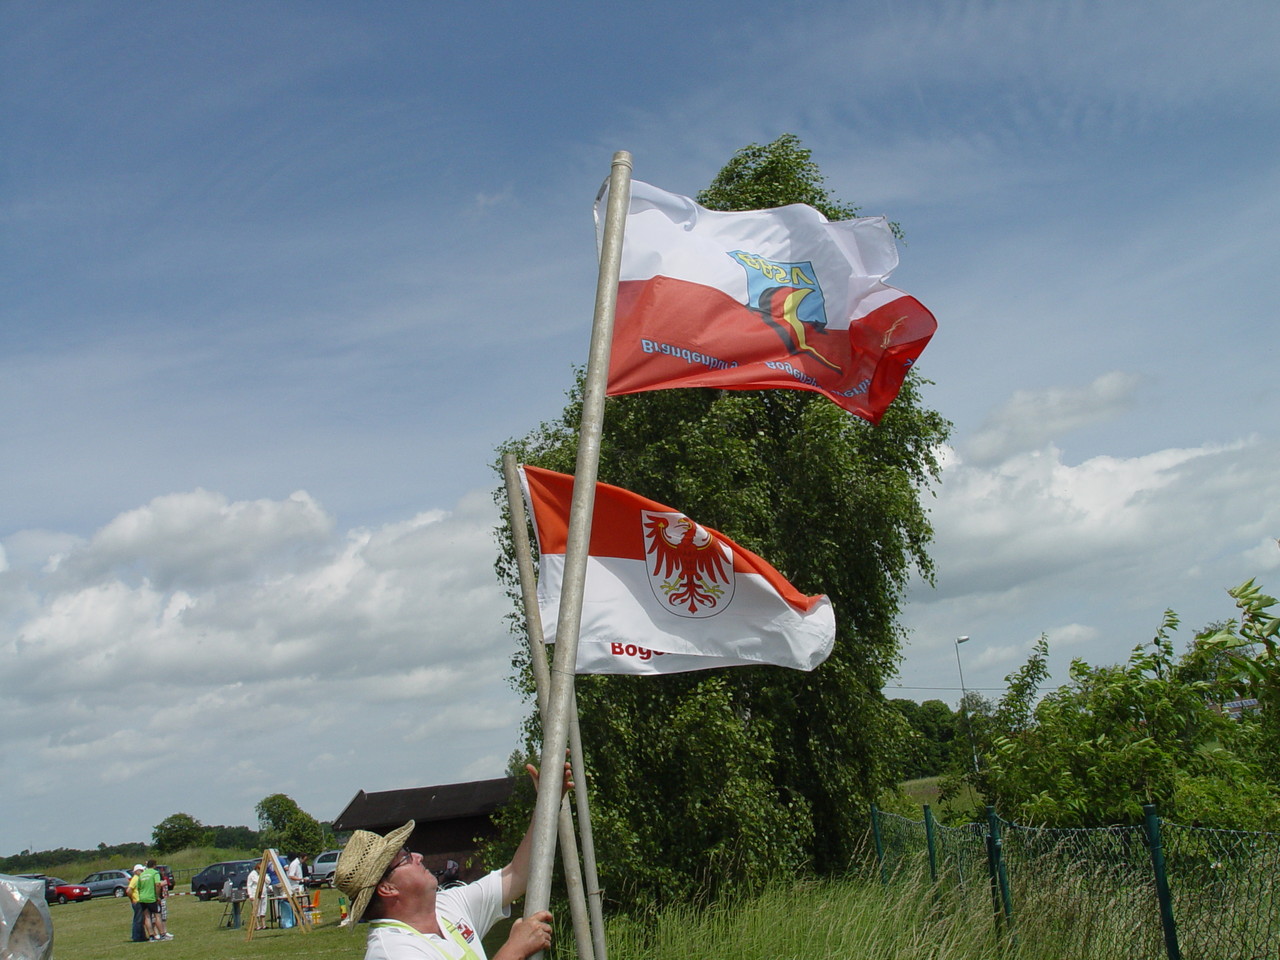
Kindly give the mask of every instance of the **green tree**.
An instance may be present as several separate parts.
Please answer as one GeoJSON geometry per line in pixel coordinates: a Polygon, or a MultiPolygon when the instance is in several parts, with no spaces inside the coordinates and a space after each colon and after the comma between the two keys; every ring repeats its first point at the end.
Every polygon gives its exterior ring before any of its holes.
{"type": "Polygon", "coordinates": [[[976,784],[1004,816],[1027,823],[1088,827],[1140,821],[1142,804],[1154,801],[1168,818],[1240,829],[1265,829],[1275,825],[1280,809],[1280,795],[1249,760],[1252,727],[1233,722],[1215,709],[1211,682],[1203,679],[1198,657],[1175,659],[1171,637],[1179,622],[1168,610],[1152,642],[1136,647],[1125,665],[1095,667],[1079,659],[1072,661],[1069,683],[1035,701],[1039,686],[1046,677],[1047,642],[1042,638],[1027,665],[1008,677],[1009,689],[996,708],[976,784]]]}
{"type": "Polygon", "coordinates": [[[263,844],[258,831],[243,825],[237,826],[215,825],[208,828],[211,834],[211,845],[222,849],[245,849],[262,848],[263,844]]]}
{"type": "MultiPolygon", "coordinates": [[[[902,632],[898,618],[903,591],[913,571],[932,576],[926,547],[933,533],[920,498],[938,474],[937,450],[949,434],[950,423],[920,401],[921,380],[911,376],[877,428],[813,394],[790,391],[665,390],[613,398],[606,404],[599,479],[674,506],[765,557],[804,592],[829,594],[836,612],[837,640],[831,658],[811,674],[759,666],[657,677],[582,677],[577,697],[593,792],[603,883],[623,903],[651,904],[725,881],[750,880],[806,866],[829,872],[846,868],[862,836],[867,804],[898,773],[895,745],[907,727],[879,692],[898,662],[902,632]]],[[[726,211],[806,201],[836,220],[853,212],[830,197],[808,151],[791,135],[740,150],[698,200],[726,211]]],[[[582,398],[580,378],[561,417],[504,446],[524,462],[573,473],[582,398]]],[[[508,530],[498,568],[508,585],[516,583],[508,530]]],[[[513,805],[510,823],[520,826],[526,811],[513,805]]],[[[531,745],[538,742],[537,718],[530,718],[531,745]]]]}
{"type": "Polygon", "coordinates": [[[783,134],[767,145],[752,144],[739,150],[696,198],[699,203],[711,209],[728,211],[766,209],[794,203],[807,204],[819,210],[831,220],[845,220],[857,216],[859,207],[834,200],[824,185],[825,180],[811,154],[794,134],[783,134]]]}
{"type": "Polygon", "coordinates": [[[1239,622],[1228,621],[1203,633],[1200,642],[1208,657],[1219,666],[1218,676],[1233,693],[1256,698],[1260,702],[1257,717],[1261,735],[1259,741],[1262,760],[1272,780],[1280,780],[1280,619],[1273,610],[1277,602],[1251,579],[1228,592],[1240,611],[1239,622]]]}
{"type": "Polygon", "coordinates": [[[259,819],[261,841],[266,846],[275,848],[286,854],[302,853],[312,857],[322,849],[323,833],[318,821],[300,808],[296,802],[282,792],[265,797],[256,805],[255,810],[259,819]]]}
{"type": "Polygon", "coordinates": [[[901,714],[911,731],[907,750],[902,753],[902,779],[913,779],[940,775],[950,767],[963,768],[963,754],[957,767],[955,748],[958,736],[967,745],[958,713],[952,711],[948,704],[934,698],[920,703],[906,699],[893,699],[889,704],[901,714]]]}
{"type": "Polygon", "coordinates": [[[166,854],[187,848],[207,845],[209,838],[209,831],[196,818],[181,812],[170,815],[153,828],[152,843],[157,853],[166,854]]]}

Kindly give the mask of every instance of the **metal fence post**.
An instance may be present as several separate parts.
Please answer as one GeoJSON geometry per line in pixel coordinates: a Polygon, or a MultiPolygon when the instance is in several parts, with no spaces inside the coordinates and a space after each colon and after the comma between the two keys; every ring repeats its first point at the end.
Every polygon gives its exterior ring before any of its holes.
{"type": "Polygon", "coordinates": [[[881,883],[887,885],[887,875],[885,863],[885,853],[878,808],[874,801],[870,806],[873,836],[880,875],[881,883]]]}
{"type": "Polygon", "coordinates": [[[999,821],[994,806],[988,804],[986,811],[988,828],[987,845],[989,869],[991,880],[993,907],[998,934],[1003,933],[1006,926],[1012,933],[1013,925],[1012,905],[1006,866],[1003,858],[1002,843],[1000,835],[999,821]]]}
{"type": "Polygon", "coordinates": [[[923,810],[926,838],[928,853],[931,882],[936,885],[938,881],[937,858],[935,828],[935,824],[930,805],[924,804],[923,810]]]}
{"type": "Polygon", "coordinates": [[[1155,804],[1145,804],[1143,808],[1145,829],[1149,845],[1166,950],[1169,960],[1181,960],[1171,895],[1168,882],[1162,844],[1160,825],[1155,804]]]}

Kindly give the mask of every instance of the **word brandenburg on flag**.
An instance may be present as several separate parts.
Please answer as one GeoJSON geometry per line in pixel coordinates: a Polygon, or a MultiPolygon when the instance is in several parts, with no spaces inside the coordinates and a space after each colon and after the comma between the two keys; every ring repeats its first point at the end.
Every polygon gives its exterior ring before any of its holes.
{"type": "MultiPolygon", "coordinates": [[[[827,597],[803,595],[763,559],[677,511],[615,486],[597,483],[576,668],[577,673],[643,674],[680,672],[726,666],[769,664],[809,671],[826,659],[834,644],[835,618],[827,597]]],[[[574,477],[525,465],[519,472],[540,548],[538,600],[545,631],[550,634],[557,623],[574,477]]]]}
{"type": "MultiPolygon", "coordinates": [[[[877,423],[936,329],[934,316],[917,300],[884,282],[898,264],[897,247],[885,217],[831,222],[810,206],[796,204],[763,211],[723,212],[707,210],[690,199],[633,180],[625,231],[608,384],[609,395],[677,387],[713,387],[725,389],[789,388],[821,392],[844,409],[877,423]]],[[[597,201],[597,221],[606,198],[597,201]]]]}

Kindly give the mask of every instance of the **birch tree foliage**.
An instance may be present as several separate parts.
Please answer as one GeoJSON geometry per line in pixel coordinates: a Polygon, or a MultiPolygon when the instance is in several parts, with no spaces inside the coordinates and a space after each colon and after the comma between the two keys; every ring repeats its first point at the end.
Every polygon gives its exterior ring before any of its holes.
{"type": "MultiPolygon", "coordinates": [[[[794,391],[663,390],[612,398],[606,404],[599,479],[677,508],[764,557],[803,592],[830,596],[838,622],[835,651],[811,674],[771,667],[743,667],[658,677],[580,677],[577,689],[603,881],[612,901],[633,907],[796,870],[844,870],[863,836],[867,803],[899,774],[897,744],[906,724],[880,693],[899,661],[903,631],[898,621],[904,590],[915,571],[929,580],[931,527],[925,505],[951,425],[921,399],[925,382],[912,375],[878,427],[859,420],[818,395],[794,391]]],[[[832,199],[808,151],[791,135],[740,150],[697,200],[723,211],[805,202],[840,220],[856,209],[832,199]]],[[[569,474],[575,470],[582,383],[580,374],[561,416],[504,445],[522,461],[569,474]]],[[[512,621],[524,636],[509,530],[503,528],[498,569],[517,605],[512,621]]],[[[512,835],[526,823],[527,809],[517,802],[508,809],[512,835]]],[[[515,683],[528,692],[527,662],[517,654],[515,683]]],[[[540,725],[529,717],[529,751],[536,755],[540,725]]]]}

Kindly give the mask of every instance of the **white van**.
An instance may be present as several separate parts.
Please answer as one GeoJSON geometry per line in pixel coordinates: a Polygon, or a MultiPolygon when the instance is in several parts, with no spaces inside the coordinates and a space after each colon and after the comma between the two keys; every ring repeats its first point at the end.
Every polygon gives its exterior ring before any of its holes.
{"type": "Polygon", "coordinates": [[[315,858],[311,866],[311,872],[307,879],[307,883],[312,886],[333,886],[333,875],[341,850],[330,850],[321,853],[315,858]]]}

